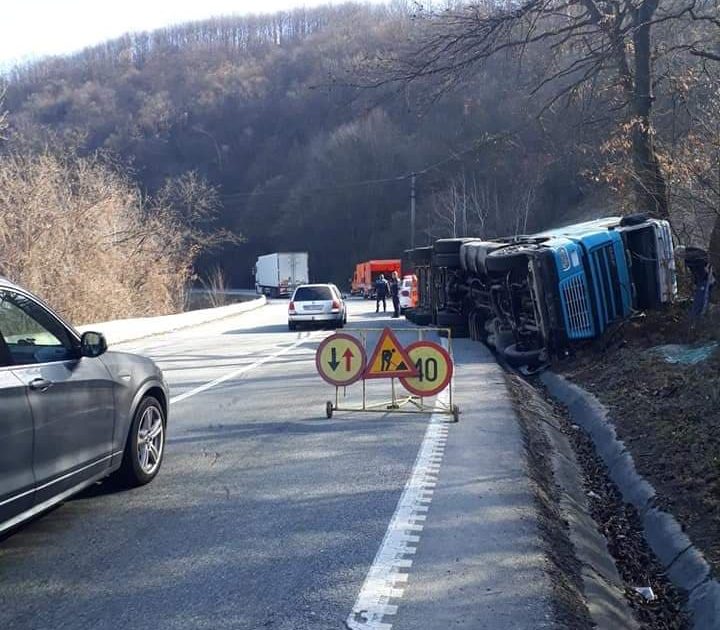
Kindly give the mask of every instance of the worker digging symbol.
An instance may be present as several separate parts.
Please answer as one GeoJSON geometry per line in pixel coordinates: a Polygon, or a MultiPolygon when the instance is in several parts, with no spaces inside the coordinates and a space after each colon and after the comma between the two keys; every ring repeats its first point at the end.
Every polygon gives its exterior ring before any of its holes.
{"type": "Polygon", "coordinates": [[[381,364],[381,371],[389,371],[392,365],[392,358],[394,353],[396,352],[394,348],[389,350],[382,350],[381,357],[382,355],[381,364]]]}
{"type": "Polygon", "coordinates": [[[385,328],[382,333],[373,353],[364,376],[366,378],[388,378],[417,376],[418,372],[406,351],[390,328],[385,328]]]}

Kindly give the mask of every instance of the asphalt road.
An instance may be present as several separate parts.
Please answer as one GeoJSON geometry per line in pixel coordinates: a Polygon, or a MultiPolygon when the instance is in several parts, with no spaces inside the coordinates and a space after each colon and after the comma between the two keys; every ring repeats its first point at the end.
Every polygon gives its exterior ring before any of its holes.
{"type": "MultiPolygon", "coordinates": [[[[315,373],[314,352],[327,331],[288,333],[285,302],[278,302],[237,317],[127,345],[158,360],[171,385],[172,404],[165,460],[157,480],[143,488],[122,492],[105,482],[28,524],[0,543],[0,629],[231,629],[318,630],[344,628],[413,470],[431,420],[428,415],[338,414],[328,421],[323,407],[334,391],[315,373]]],[[[552,626],[549,588],[522,457],[522,442],[495,365],[480,345],[458,340],[454,349],[458,361],[455,397],[463,409],[461,423],[447,427],[447,446],[433,499],[407,577],[404,596],[394,601],[398,611],[369,629],[465,629],[542,628],[552,626]]],[[[406,322],[373,313],[369,302],[351,301],[350,327],[397,326],[404,342],[417,335],[406,322]]],[[[368,391],[374,398],[386,395],[389,384],[377,382],[368,391]]],[[[358,385],[350,394],[356,401],[358,385]]]]}

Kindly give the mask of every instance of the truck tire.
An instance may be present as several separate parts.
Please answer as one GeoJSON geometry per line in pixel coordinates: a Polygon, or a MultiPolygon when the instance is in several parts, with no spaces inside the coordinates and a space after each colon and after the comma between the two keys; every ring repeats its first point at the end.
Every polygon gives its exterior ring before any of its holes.
{"type": "Polygon", "coordinates": [[[433,252],[436,254],[446,253],[451,254],[459,254],[462,244],[475,239],[467,238],[447,238],[445,239],[438,239],[433,246],[433,252]]]}
{"type": "Polygon", "coordinates": [[[479,240],[473,240],[462,244],[460,250],[460,266],[465,272],[475,273],[474,262],[475,258],[474,251],[477,244],[483,242],[479,240]]]}
{"type": "Polygon", "coordinates": [[[432,259],[433,247],[423,247],[421,248],[416,248],[412,250],[411,261],[415,266],[430,266],[432,259]]]}
{"type": "Polygon", "coordinates": [[[484,261],[484,265],[488,274],[504,274],[517,269],[526,269],[528,262],[528,254],[538,250],[535,246],[521,243],[517,243],[497,249],[487,254],[484,261]]]}
{"type": "Polygon", "coordinates": [[[542,364],[543,353],[543,349],[534,349],[530,350],[522,349],[517,343],[513,343],[504,348],[502,354],[506,362],[513,367],[522,367],[520,366],[536,367],[542,364]]]}
{"type": "MultiPolygon", "coordinates": [[[[462,313],[458,313],[453,311],[442,310],[437,313],[436,324],[438,327],[445,328],[449,328],[453,338],[460,338],[468,336],[468,332],[467,319],[462,313]]],[[[447,331],[440,331],[439,334],[442,337],[447,336],[447,331]]]]}
{"type": "Polygon", "coordinates": [[[421,326],[426,326],[430,325],[432,321],[432,317],[430,313],[426,311],[419,311],[416,309],[413,314],[413,321],[416,325],[421,326]]]}
{"type": "Polygon", "coordinates": [[[472,249],[474,259],[472,263],[474,267],[474,273],[478,275],[486,276],[488,273],[486,262],[488,256],[493,252],[503,248],[507,247],[507,243],[486,242],[478,242],[472,249]]]}
{"type": "Polygon", "coordinates": [[[461,268],[460,253],[443,253],[434,253],[432,260],[432,265],[436,267],[454,268],[452,269],[461,268]]]}
{"type": "Polygon", "coordinates": [[[445,310],[440,310],[437,314],[437,326],[442,327],[463,326],[465,323],[465,318],[461,313],[445,310]]]}

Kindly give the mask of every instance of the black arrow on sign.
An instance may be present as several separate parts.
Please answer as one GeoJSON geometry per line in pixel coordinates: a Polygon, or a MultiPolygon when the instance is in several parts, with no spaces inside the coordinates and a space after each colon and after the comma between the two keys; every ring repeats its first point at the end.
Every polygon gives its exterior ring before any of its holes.
{"type": "Polygon", "coordinates": [[[340,363],[337,359],[336,347],[332,347],[331,350],[331,359],[328,363],[333,371],[335,371],[339,365],[340,363]]]}

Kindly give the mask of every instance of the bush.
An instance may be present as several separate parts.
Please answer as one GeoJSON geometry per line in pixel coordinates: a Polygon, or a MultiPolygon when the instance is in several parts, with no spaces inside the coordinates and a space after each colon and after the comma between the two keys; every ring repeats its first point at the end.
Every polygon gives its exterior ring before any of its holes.
{"type": "Polygon", "coordinates": [[[47,153],[33,156],[9,155],[0,157],[0,274],[25,286],[43,298],[69,320],[77,324],[121,318],[165,314],[180,310],[192,263],[199,250],[191,230],[169,206],[147,204],[137,188],[122,170],[100,157],[61,157],[47,153]]]}

